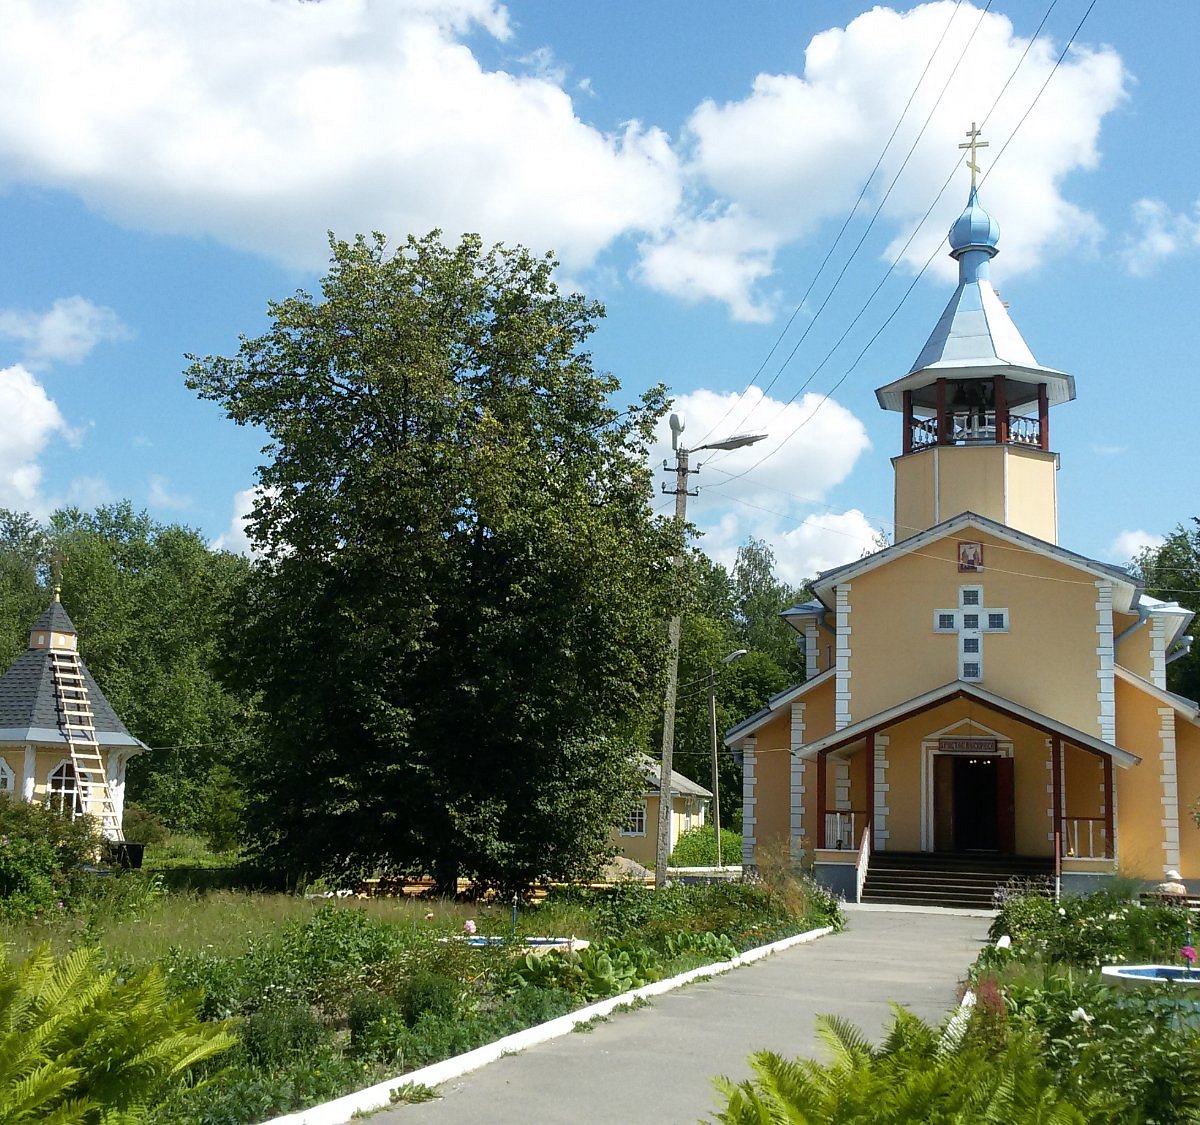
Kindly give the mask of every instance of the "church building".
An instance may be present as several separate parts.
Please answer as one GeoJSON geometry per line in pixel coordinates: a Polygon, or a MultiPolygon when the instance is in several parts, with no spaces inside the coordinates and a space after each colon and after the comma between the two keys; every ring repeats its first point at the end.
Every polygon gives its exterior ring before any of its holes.
{"type": "Polygon", "coordinates": [[[785,847],[814,866],[818,879],[855,902],[890,868],[911,868],[908,891],[899,882],[881,902],[921,898],[920,869],[1043,872],[1067,892],[1092,886],[1117,872],[1156,882],[1176,868],[1195,890],[1200,886],[1200,834],[1190,809],[1200,797],[1200,713],[1196,704],[1167,690],[1166,666],[1190,646],[1191,611],[1147,596],[1134,575],[1058,544],[1057,455],[1051,439],[1051,413],[1076,397],[1073,376],[1038,364],[988,280],[1000,233],[972,186],[968,205],[949,231],[950,253],[960,266],[958,287],[910,371],[876,391],[879,406],[900,415],[900,454],[894,458],[894,545],[818,576],[812,600],[783,614],[803,638],[808,676],[727,733],[726,742],[744,761],[744,865],[752,868],[761,849],[785,847]]]}
{"type": "Polygon", "coordinates": [[[68,816],[92,815],[105,838],[114,842],[123,841],[123,817],[126,765],[130,758],[148,748],[129,732],[104,695],[78,652],[78,634],[56,591],[54,600],[32,625],[27,647],[0,678],[0,790],[53,808],[68,816]]]}

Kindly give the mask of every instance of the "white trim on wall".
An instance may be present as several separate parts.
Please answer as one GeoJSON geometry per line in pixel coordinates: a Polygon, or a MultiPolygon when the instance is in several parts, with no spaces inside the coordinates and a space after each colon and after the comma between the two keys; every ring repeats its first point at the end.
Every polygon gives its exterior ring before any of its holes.
{"type": "Polygon", "coordinates": [[[877,734],[875,738],[874,769],[874,805],[872,821],[872,851],[886,850],[886,845],[890,835],[887,825],[890,808],[887,802],[890,789],[889,777],[890,763],[887,757],[887,750],[890,742],[889,735],[877,734]]]}
{"type": "Polygon", "coordinates": [[[806,763],[799,753],[804,743],[805,721],[805,702],[795,701],[791,704],[789,781],[789,829],[790,851],[794,862],[799,862],[803,857],[805,777],[806,763]]]}
{"type": "Polygon", "coordinates": [[[1115,744],[1116,734],[1114,663],[1113,588],[1111,580],[1096,580],[1097,593],[1096,609],[1098,616],[1096,630],[1098,638],[1097,655],[1097,667],[1098,689],[1096,698],[1099,705],[1097,723],[1099,736],[1108,743],[1115,744]]]}
{"type": "Polygon", "coordinates": [[[1163,872],[1178,868],[1180,863],[1180,827],[1175,722],[1175,713],[1173,707],[1157,708],[1160,721],[1159,737],[1161,749],[1159,755],[1162,817],[1160,821],[1162,832],[1163,872]]]}
{"type": "Polygon", "coordinates": [[[743,831],[742,862],[744,868],[749,869],[754,866],[756,838],[755,827],[757,818],[755,814],[756,804],[756,739],[752,736],[743,739],[741,745],[743,756],[743,831]]]}
{"type": "Polygon", "coordinates": [[[835,730],[841,730],[852,722],[851,702],[851,648],[850,639],[852,630],[850,623],[851,606],[850,601],[851,583],[838,584],[836,592],[835,614],[836,632],[835,711],[835,730]]]}

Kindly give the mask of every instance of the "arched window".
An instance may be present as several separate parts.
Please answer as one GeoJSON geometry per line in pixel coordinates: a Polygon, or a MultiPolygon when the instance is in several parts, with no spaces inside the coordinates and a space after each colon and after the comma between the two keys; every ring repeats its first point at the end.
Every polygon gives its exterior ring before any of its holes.
{"type": "Polygon", "coordinates": [[[16,787],[15,780],[15,774],[13,770],[9,765],[5,758],[0,757],[0,792],[15,792],[16,787]]]}
{"type": "Polygon", "coordinates": [[[49,806],[61,813],[70,813],[73,818],[83,815],[86,810],[87,782],[78,778],[74,766],[69,762],[63,762],[50,774],[48,800],[49,806]]]}

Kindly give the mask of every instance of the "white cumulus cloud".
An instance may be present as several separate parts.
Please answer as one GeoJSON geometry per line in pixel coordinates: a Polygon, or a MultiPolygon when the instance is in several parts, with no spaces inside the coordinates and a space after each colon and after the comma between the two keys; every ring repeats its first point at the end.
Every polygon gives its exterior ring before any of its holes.
{"type": "Polygon", "coordinates": [[[259,494],[259,489],[255,487],[236,492],[233,498],[233,512],[227,529],[208,544],[211,551],[224,550],[251,557],[256,555],[247,531],[246,522],[251,513],[259,494]]]}
{"type": "Polygon", "coordinates": [[[1106,553],[1109,558],[1123,565],[1136,558],[1145,548],[1156,548],[1162,545],[1165,541],[1163,536],[1140,529],[1120,531],[1109,544],[1106,553]]]}
{"type": "Polygon", "coordinates": [[[0,507],[29,512],[39,517],[47,516],[51,506],[41,493],[42,473],[39,459],[50,440],[57,434],[66,434],[67,426],[57,406],[34,376],[22,365],[0,368],[0,507]]]}
{"type": "Polygon", "coordinates": [[[1123,255],[1127,269],[1135,276],[1147,276],[1164,261],[1179,254],[1200,250],[1200,200],[1195,204],[1192,214],[1174,212],[1161,200],[1145,198],[1136,202],[1133,207],[1134,233],[1126,238],[1123,255]]]}
{"type": "Polygon", "coordinates": [[[82,362],[99,343],[128,339],[131,333],[114,310],[96,304],[80,295],[56,299],[50,309],[44,312],[19,309],[0,309],[0,338],[18,341],[22,346],[24,363],[32,369],[40,370],[61,362],[75,364],[82,362]]]}
{"type": "Polygon", "coordinates": [[[568,268],[586,264],[612,240],[630,229],[653,230],[672,217],[680,192],[677,160],[663,131],[631,122],[607,134],[579,120],[550,53],[535,50],[521,73],[486,69],[462,40],[480,32],[504,41],[511,34],[505,9],[493,0],[434,0],[401,4],[370,0],[282,3],[275,0],[209,0],[202,4],[163,4],[153,0],[66,0],[50,5],[17,0],[7,4],[0,50],[0,181],[46,184],[75,192],[105,216],[142,229],[208,235],[304,268],[326,261],[325,232],[384,231],[397,237],[438,227],[557,251],[568,268]]]}
{"type": "MultiPolygon", "coordinates": [[[[691,450],[690,467],[702,467],[687,483],[700,492],[688,500],[688,517],[703,534],[698,545],[714,559],[730,567],[738,547],[751,537],[765,541],[775,550],[778,574],[796,583],[829,566],[858,557],[877,533],[860,513],[833,514],[812,512],[849,474],[870,443],[860,419],[839,404],[808,393],[791,404],[770,398],[754,387],[744,396],[701,390],[676,398],[672,408],[685,424],[680,443],[691,450]],[[747,432],[767,435],[761,442],[732,451],[704,450],[699,447],[747,432]]],[[[668,420],[661,421],[650,457],[656,471],[664,460],[675,466],[668,420]]],[[[675,483],[674,472],[656,473],[672,489],[675,483]]]]}

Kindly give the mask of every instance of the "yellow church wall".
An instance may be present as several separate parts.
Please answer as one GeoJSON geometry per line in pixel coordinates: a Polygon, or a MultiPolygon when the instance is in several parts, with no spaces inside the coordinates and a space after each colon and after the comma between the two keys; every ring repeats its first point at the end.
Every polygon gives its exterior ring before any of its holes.
{"type": "MultiPolygon", "coordinates": [[[[1159,702],[1147,693],[1118,678],[1116,684],[1117,743],[1122,748],[1143,758],[1141,764],[1131,769],[1114,769],[1117,792],[1117,859],[1120,870],[1128,875],[1145,879],[1161,879],[1165,865],[1165,855],[1162,845],[1162,791],[1159,778],[1161,745],[1158,735],[1162,721],[1158,713],[1159,702]]],[[[1190,877],[1200,877],[1199,870],[1190,877]]]]}
{"type": "Polygon", "coordinates": [[[934,525],[937,521],[934,515],[934,473],[935,451],[931,449],[892,459],[895,477],[894,507],[895,527],[895,540],[899,542],[922,530],[934,525]]]}
{"type": "Polygon", "coordinates": [[[968,510],[1005,524],[1004,445],[946,446],[937,449],[937,511],[938,523],[968,510]]]}
{"type": "Polygon", "coordinates": [[[982,607],[1009,610],[1009,632],[985,633],[982,640],[983,687],[1098,736],[1096,589],[1088,574],[1031,551],[1014,549],[991,535],[972,533],[971,540],[983,543],[985,571],[961,574],[957,568],[957,543],[961,537],[948,537],[853,579],[849,595],[851,636],[850,714],[854,722],[958,678],[958,634],[934,632],[934,611],[957,607],[960,586],[977,584],[983,588],[982,607]]]}
{"type": "Polygon", "coordinates": [[[961,445],[933,447],[892,459],[895,477],[895,532],[897,542],[968,510],[1051,542],[1057,542],[1056,454],[1020,445],[961,445]]]}
{"type": "Polygon", "coordinates": [[[1200,878],[1200,830],[1189,810],[1200,797],[1200,727],[1177,714],[1175,720],[1178,785],[1180,805],[1180,848],[1181,856],[1180,871],[1188,878],[1200,878]]]}
{"type": "Polygon", "coordinates": [[[1057,543],[1057,505],[1056,478],[1058,458],[1055,454],[1028,447],[1011,445],[1002,447],[1006,459],[1004,468],[1007,476],[1007,517],[1003,520],[1007,525],[1052,543],[1057,543]]]}
{"type": "MultiPolygon", "coordinates": [[[[1145,679],[1153,681],[1152,632],[1147,623],[1130,632],[1116,644],[1115,656],[1116,662],[1129,671],[1145,679]]],[[[1114,614],[1114,635],[1118,636],[1125,630],[1136,624],[1139,619],[1137,614],[1114,614]]]]}
{"type": "Polygon", "coordinates": [[[784,707],[776,717],[755,732],[755,817],[754,834],[757,846],[774,841],[787,841],[790,833],[790,708],[784,707]]]}

